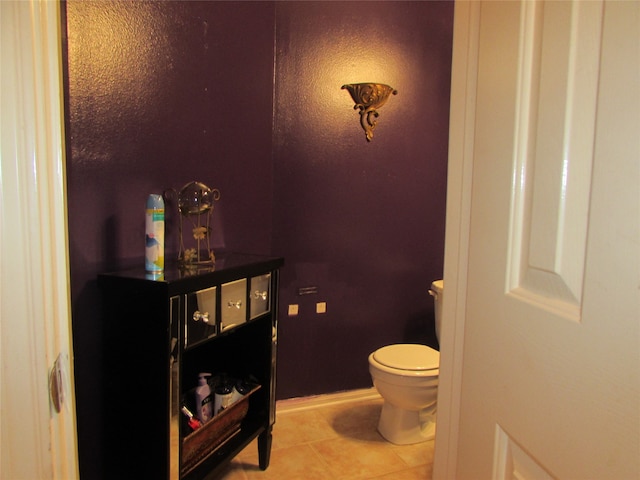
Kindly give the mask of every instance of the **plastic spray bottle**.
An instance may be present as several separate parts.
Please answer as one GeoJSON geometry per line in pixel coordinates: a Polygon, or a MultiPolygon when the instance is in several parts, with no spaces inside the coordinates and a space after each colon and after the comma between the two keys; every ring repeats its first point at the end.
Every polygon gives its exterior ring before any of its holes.
{"type": "Polygon", "coordinates": [[[148,272],[163,272],[164,266],[165,208],[162,196],[157,194],[150,194],[146,203],[146,234],[145,267],[148,272]]]}

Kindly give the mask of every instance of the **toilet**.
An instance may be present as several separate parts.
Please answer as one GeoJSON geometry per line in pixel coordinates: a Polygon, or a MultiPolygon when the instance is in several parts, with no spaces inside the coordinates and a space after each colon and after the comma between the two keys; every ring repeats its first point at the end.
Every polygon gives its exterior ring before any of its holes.
{"type": "MultiPolygon", "coordinates": [[[[394,344],[382,347],[369,355],[369,369],[374,385],[384,401],[378,425],[378,431],[389,442],[400,445],[413,444],[429,440],[435,437],[438,376],[440,355],[438,351],[427,346],[416,344],[394,344]]],[[[438,279],[432,283],[429,293],[434,297],[435,310],[436,335],[439,340],[442,313],[443,281],[438,279]]]]}

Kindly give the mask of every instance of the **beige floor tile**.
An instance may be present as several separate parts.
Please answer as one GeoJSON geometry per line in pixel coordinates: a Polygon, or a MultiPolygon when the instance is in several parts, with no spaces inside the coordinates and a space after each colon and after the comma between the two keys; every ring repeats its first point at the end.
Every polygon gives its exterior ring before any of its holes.
{"type": "Polygon", "coordinates": [[[257,462],[258,454],[258,439],[256,438],[241,451],[238,455],[239,459],[240,458],[244,457],[251,458],[255,457],[257,462]]]}
{"type": "Polygon", "coordinates": [[[398,446],[385,441],[376,429],[382,404],[382,399],[363,400],[315,407],[308,410],[278,412],[273,433],[273,445],[269,469],[263,471],[259,470],[257,442],[253,442],[234,459],[221,477],[222,480],[276,479],[281,480],[426,480],[431,478],[434,447],[433,440],[414,445],[398,446]]]}
{"type": "Polygon", "coordinates": [[[309,410],[309,411],[285,413],[277,416],[273,431],[273,449],[279,449],[325,439],[336,438],[338,435],[327,420],[317,410],[309,410]]]}
{"type": "Polygon", "coordinates": [[[429,441],[416,444],[399,446],[393,445],[389,447],[410,466],[418,466],[433,463],[434,449],[434,440],[429,441]]]}
{"type": "MultiPolygon", "coordinates": [[[[257,465],[257,457],[255,462],[249,463],[243,463],[243,468],[247,479],[276,480],[296,479],[313,480],[331,480],[335,479],[328,467],[309,445],[299,445],[272,450],[270,464],[266,471],[261,471],[257,465]]],[[[228,480],[225,476],[223,480],[228,480]]]]}
{"type": "Polygon", "coordinates": [[[247,480],[248,478],[244,470],[244,465],[241,461],[234,459],[231,463],[221,475],[219,480],[247,480]]]}
{"type": "Polygon", "coordinates": [[[373,441],[365,441],[341,437],[334,439],[314,442],[311,446],[329,466],[336,479],[367,479],[386,473],[396,472],[408,468],[407,464],[391,449],[383,442],[377,440],[373,441]]]}
{"type": "Polygon", "coordinates": [[[324,407],[317,410],[322,415],[338,435],[357,438],[362,434],[370,434],[377,431],[377,426],[382,406],[382,400],[378,401],[374,401],[350,403],[339,405],[324,407]]]}
{"type": "Polygon", "coordinates": [[[371,480],[430,480],[432,477],[432,470],[431,465],[423,465],[421,466],[403,470],[401,471],[395,472],[370,479],[371,480]]]}

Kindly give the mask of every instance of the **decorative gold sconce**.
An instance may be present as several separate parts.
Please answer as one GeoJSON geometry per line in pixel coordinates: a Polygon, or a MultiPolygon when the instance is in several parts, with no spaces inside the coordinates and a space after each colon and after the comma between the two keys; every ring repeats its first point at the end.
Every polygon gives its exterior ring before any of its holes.
{"type": "Polygon", "coordinates": [[[372,83],[358,83],[354,84],[345,84],[340,88],[347,89],[355,103],[354,109],[360,109],[360,123],[366,134],[367,141],[371,141],[373,137],[373,129],[375,128],[379,114],[377,110],[385,104],[391,94],[396,95],[398,91],[387,85],[372,83]]]}

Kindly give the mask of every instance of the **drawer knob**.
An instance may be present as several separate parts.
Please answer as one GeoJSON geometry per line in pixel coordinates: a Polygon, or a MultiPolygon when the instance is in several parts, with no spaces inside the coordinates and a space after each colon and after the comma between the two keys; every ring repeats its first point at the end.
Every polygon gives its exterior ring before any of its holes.
{"type": "Polygon", "coordinates": [[[201,320],[202,320],[203,323],[209,323],[209,313],[207,312],[202,313],[199,311],[195,311],[193,315],[193,320],[197,322],[201,320]]]}
{"type": "Polygon", "coordinates": [[[255,299],[259,299],[266,300],[267,298],[268,293],[267,291],[263,291],[261,292],[256,290],[253,295],[255,299]]]}
{"type": "Polygon", "coordinates": [[[236,301],[238,302],[229,301],[228,303],[228,307],[236,307],[234,308],[240,309],[242,306],[242,301],[240,300],[236,301]]]}

